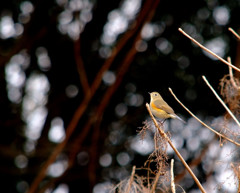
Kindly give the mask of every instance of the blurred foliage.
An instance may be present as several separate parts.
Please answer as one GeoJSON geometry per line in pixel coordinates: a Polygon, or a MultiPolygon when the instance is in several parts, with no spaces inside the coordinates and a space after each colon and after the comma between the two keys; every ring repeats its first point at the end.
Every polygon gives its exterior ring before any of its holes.
{"type": "MultiPolygon", "coordinates": [[[[1,2],[0,11],[0,89],[0,126],[1,130],[0,141],[0,176],[1,192],[26,192],[50,156],[56,152],[56,147],[63,142],[65,134],[61,129],[66,129],[75,124],[72,132],[58,156],[37,188],[36,192],[51,192],[57,187],[66,192],[92,192],[93,187],[97,193],[99,186],[94,186],[100,182],[110,185],[119,181],[130,175],[133,165],[142,168],[150,153],[139,153],[136,149],[139,128],[148,117],[145,105],[149,100],[148,92],[158,91],[173,108],[187,120],[189,116],[174,100],[167,89],[171,87],[184,104],[203,118],[222,115],[224,110],[203,82],[201,76],[205,75],[210,81],[214,88],[218,89],[219,80],[228,72],[228,67],[218,61],[211,58],[178,31],[179,27],[205,45],[214,46],[222,57],[232,56],[232,62],[239,61],[237,53],[238,42],[227,29],[231,26],[235,31],[239,29],[240,2],[235,0],[177,1],[162,0],[159,4],[151,0],[153,18],[147,11],[145,18],[140,22],[139,15],[143,14],[148,1],[132,0],[127,1],[97,0],[47,0],[19,1],[9,0],[1,2]],[[97,80],[96,76],[107,61],[110,61],[114,59],[110,66],[100,79],[100,84],[94,93],[89,92],[89,87],[97,80]],[[86,104],[86,108],[79,120],[74,118],[81,104],[86,104]],[[125,41],[123,47],[118,46],[125,41]],[[50,130],[55,128],[50,136],[50,130]]],[[[199,144],[192,154],[188,153],[187,139],[176,136],[182,143],[182,152],[186,154],[187,161],[192,160],[199,150],[204,148],[203,141],[198,140],[199,144]]],[[[195,170],[201,182],[205,182],[207,174],[200,163],[195,170]]],[[[187,176],[181,184],[187,192],[196,188],[187,176]]],[[[174,131],[174,122],[168,122],[169,127],[173,130],[172,136],[180,134],[174,131]]],[[[180,174],[183,167],[175,161],[180,174]]]]}

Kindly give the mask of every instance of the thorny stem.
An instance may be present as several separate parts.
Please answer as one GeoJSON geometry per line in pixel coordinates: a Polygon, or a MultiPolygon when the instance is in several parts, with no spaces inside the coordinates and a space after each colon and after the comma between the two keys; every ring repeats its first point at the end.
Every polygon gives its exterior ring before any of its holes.
{"type": "Polygon", "coordinates": [[[231,139],[220,133],[219,133],[206,124],[202,121],[195,115],[185,106],[181,102],[176,96],[173,92],[171,88],[169,88],[169,90],[178,103],[193,117],[198,121],[204,126],[213,132],[221,138],[223,138],[232,143],[238,146],[240,146],[240,144],[231,139]]]}
{"type": "Polygon", "coordinates": [[[148,111],[150,115],[152,120],[153,120],[154,124],[158,130],[159,134],[166,139],[169,144],[172,148],[183,164],[188,171],[201,191],[201,192],[206,193],[206,192],[201,184],[198,179],[192,171],[191,169],[185,161],[184,159],[175,147],[168,136],[166,134],[159,126],[151,111],[148,103],[146,103],[146,106],[148,111]]]}
{"type": "Polygon", "coordinates": [[[230,66],[236,70],[240,72],[240,69],[230,63],[219,56],[204,46],[197,41],[193,38],[190,36],[180,28],[178,30],[184,35],[187,37],[201,48],[205,51],[209,53],[221,61],[229,66],[230,66]]]}

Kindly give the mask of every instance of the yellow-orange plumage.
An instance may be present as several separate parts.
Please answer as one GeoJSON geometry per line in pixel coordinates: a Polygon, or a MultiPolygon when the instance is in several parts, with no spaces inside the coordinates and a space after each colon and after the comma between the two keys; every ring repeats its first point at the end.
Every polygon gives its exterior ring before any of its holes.
{"type": "Polygon", "coordinates": [[[151,93],[150,94],[151,98],[150,103],[150,109],[154,116],[158,118],[163,119],[174,118],[174,119],[176,118],[184,122],[182,119],[175,114],[173,109],[166,103],[158,92],[153,92],[151,93]]]}

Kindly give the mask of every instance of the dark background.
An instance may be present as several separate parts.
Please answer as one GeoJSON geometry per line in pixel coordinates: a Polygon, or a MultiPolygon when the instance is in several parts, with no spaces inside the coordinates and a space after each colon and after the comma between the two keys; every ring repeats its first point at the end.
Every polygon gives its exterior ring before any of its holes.
{"type": "MultiPolygon", "coordinates": [[[[37,193],[49,188],[50,192],[61,184],[66,184],[70,192],[91,192],[97,183],[104,182],[116,183],[130,175],[133,166],[142,167],[149,155],[142,155],[130,148],[130,142],[138,133],[139,128],[148,116],[145,103],[150,101],[148,92],[158,91],[180,116],[188,121],[189,115],[174,99],[168,90],[170,86],[180,100],[195,113],[204,118],[221,116],[226,112],[207,87],[202,79],[204,74],[215,89],[219,92],[219,81],[228,71],[228,67],[219,61],[211,59],[203,53],[201,49],[195,45],[178,31],[179,26],[202,43],[218,37],[223,39],[226,44],[223,57],[231,56],[233,64],[238,60],[237,48],[238,43],[235,37],[228,31],[228,27],[239,30],[239,20],[240,2],[235,0],[191,1],[186,0],[180,1],[167,0],[153,1],[142,1],[139,10],[133,19],[129,21],[128,28],[118,35],[116,40],[110,45],[105,45],[101,40],[110,12],[121,7],[124,1],[100,0],[90,1],[91,19],[85,23],[80,35],[74,38],[66,34],[61,33],[59,29],[60,22],[59,17],[66,9],[71,10],[72,18],[69,22],[80,21],[79,16],[86,8],[81,8],[72,11],[69,7],[71,1],[66,0],[61,4],[51,0],[40,0],[30,1],[35,10],[28,14],[24,14],[21,8],[23,1],[10,0],[1,2],[0,11],[0,22],[4,16],[9,15],[14,23],[22,24],[23,32],[16,36],[0,37],[0,127],[1,131],[0,140],[0,176],[1,192],[25,192],[30,189],[31,185],[44,166],[49,157],[54,154],[59,143],[54,143],[49,140],[48,135],[52,119],[59,116],[63,121],[68,136],[65,144],[55,158],[71,162],[71,167],[67,168],[63,174],[54,178],[48,175],[42,175],[41,183],[37,183],[37,193]],[[41,136],[33,141],[34,147],[31,152],[27,152],[24,148],[29,139],[25,136],[27,122],[23,119],[24,98],[27,94],[26,82],[33,73],[44,75],[48,81],[51,88],[45,94],[48,99],[44,105],[48,112],[41,131],[41,136]],[[9,88],[6,73],[6,67],[13,56],[23,52],[27,54],[29,60],[29,66],[23,69],[26,78],[20,89],[22,94],[16,102],[8,98],[9,88]],[[134,44],[142,38],[139,36],[142,26],[148,22],[155,25],[159,31],[149,38],[143,40],[147,49],[141,52],[135,51],[134,44]],[[96,76],[102,67],[113,58],[113,61],[107,70],[114,73],[116,79],[114,84],[109,85],[96,76]],[[225,25],[221,25],[214,20],[213,11],[220,6],[224,6],[228,8],[230,18],[225,25]],[[36,51],[40,47],[45,47],[52,64],[46,69],[39,67],[36,51]],[[169,41],[171,49],[167,53],[158,49],[156,43],[160,38],[169,41]],[[99,159],[104,153],[110,153],[113,162],[105,168],[99,163],[99,159]],[[120,165],[116,159],[120,152],[127,152],[131,159],[126,165],[120,165]],[[67,97],[66,88],[70,85],[74,85],[78,92],[74,97],[67,97]],[[101,57],[100,52],[101,48],[112,51],[108,58],[101,57]],[[95,80],[100,80],[95,92],[89,90],[89,85],[93,85],[95,80]],[[130,105],[129,100],[130,96],[138,97],[137,105],[130,105]],[[16,159],[21,154],[22,162],[25,166],[18,166],[16,159]],[[111,143],[110,136],[114,136],[116,143],[111,143]],[[26,23],[21,17],[30,18],[26,23]],[[82,115],[78,114],[85,105],[82,115]],[[140,15],[144,15],[143,20],[139,19],[140,15]],[[115,107],[121,110],[119,115],[115,107]],[[204,10],[204,15],[199,13],[204,10]]],[[[200,163],[198,175],[201,182],[208,181],[200,163]]],[[[194,189],[195,185],[184,187],[184,179],[182,187],[187,191],[194,189]]],[[[195,158],[189,157],[188,161],[195,158]]],[[[89,2],[79,0],[78,2],[89,2]]]]}

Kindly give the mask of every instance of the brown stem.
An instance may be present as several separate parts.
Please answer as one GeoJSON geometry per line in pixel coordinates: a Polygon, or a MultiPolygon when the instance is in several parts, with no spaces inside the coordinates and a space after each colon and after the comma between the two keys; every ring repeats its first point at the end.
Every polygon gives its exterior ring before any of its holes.
{"type": "Polygon", "coordinates": [[[201,191],[201,192],[206,193],[206,192],[201,184],[198,179],[192,171],[191,169],[185,161],[184,159],[179,152],[175,147],[168,136],[166,134],[159,126],[151,111],[148,102],[146,105],[148,111],[150,115],[152,120],[153,120],[154,124],[158,130],[159,134],[167,140],[169,144],[172,148],[183,164],[187,170],[194,180],[197,185],[201,191]]]}

